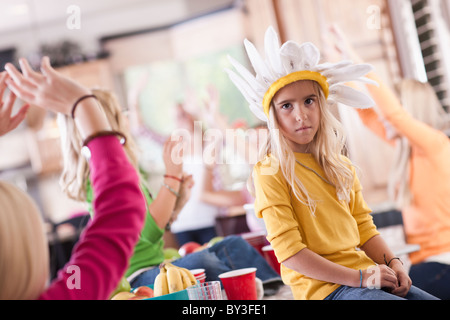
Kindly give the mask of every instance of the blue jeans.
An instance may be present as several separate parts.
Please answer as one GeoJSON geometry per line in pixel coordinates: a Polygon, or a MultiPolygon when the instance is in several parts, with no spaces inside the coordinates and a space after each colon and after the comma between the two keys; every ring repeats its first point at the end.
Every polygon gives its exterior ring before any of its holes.
{"type": "MultiPolygon", "coordinates": [[[[257,268],[256,275],[264,284],[275,281],[281,282],[280,276],[250,244],[240,236],[228,236],[210,248],[204,250],[189,254],[182,258],[176,260],[172,262],[175,265],[189,269],[194,269],[201,268],[205,269],[206,281],[214,281],[219,280],[218,275],[222,273],[237,269],[252,267],[257,268]]],[[[143,285],[153,284],[156,277],[159,273],[159,268],[154,268],[143,272],[130,282],[132,287],[137,287],[143,285]]]]}
{"type": "Polygon", "coordinates": [[[174,233],[175,236],[179,245],[181,246],[186,243],[191,241],[196,242],[202,244],[209,242],[212,238],[216,237],[217,235],[215,228],[216,227],[207,227],[209,228],[205,228],[185,231],[174,233]]]}
{"type": "Polygon", "coordinates": [[[446,264],[442,264],[437,262],[426,262],[422,263],[411,265],[409,275],[414,284],[418,287],[441,299],[446,300],[450,300],[450,265],[446,264]]]}
{"type": "Polygon", "coordinates": [[[380,289],[358,288],[345,286],[341,286],[323,300],[440,300],[435,297],[424,291],[412,285],[407,295],[403,298],[389,293],[380,289]]]}

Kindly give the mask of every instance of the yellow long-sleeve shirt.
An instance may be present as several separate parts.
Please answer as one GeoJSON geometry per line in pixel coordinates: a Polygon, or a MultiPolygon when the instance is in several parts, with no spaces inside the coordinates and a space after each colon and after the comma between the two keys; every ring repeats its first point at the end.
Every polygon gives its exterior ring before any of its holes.
{"type": "MultiPolygon", "coordinates": [[[[410,161],[410,188],[413,198],[411,205],[402,209],[402,213],[407,241],[411,243],[420,245],[420,251],[410,254],[410,259],[413,264],[424,261],[428,257],[441,254],[450,251],[450,140],[443,132],[434,129],[415,119],[403,109],[397,96],[372,72],[368,77],[378,82],[380,87],[368,86],[370,92],[383,116],[400,134],[408,139],[412,149],[410,161]]],[[[369,109],[359,111],[359,115],[365,124],[381,137],[386,139],[384,128],[374,110],[369,109]]]]}
{"type": "MultiPolygon", "coordinates": [[[[370,210],[362,197],[361,186],[354,170],[354,182],[349,203],[337,199],[336,188],[325,182],[314,172],[296,163],[295,172],[314,199],[319,200],[314,217],[308,208],[294,197],[290,187],[282,175],[281,168],[276,174],[267,174],[270,167],[270,156],[265,159],[254,166],[253,174],[256,192],[255,211],[257,216],[264,219],[268,233],[267,238],[273,247],[279,263],[286,260],[305,248],[309,249],[332,262],[354,269],[365,269],[376,264],[361,250],[356,249],[378,233],[371,217],[370,210]]],[[[307,277],[282,265],[281,268],[283,281],[291,287],[295,299],[323,299],[339,287],[338,284],[328,283],[307,277]]],[[[295,153],[296,159],[325,178],[325,173],[319,165],[310,154],[295,153]]]]}

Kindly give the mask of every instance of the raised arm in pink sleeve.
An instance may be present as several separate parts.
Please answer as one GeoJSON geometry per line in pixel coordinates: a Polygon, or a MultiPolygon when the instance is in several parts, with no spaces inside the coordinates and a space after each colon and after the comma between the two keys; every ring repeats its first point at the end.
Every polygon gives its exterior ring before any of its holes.
{"type": "Polygon", "coordinates": [[[91,153],[90,166],[92,183],[96,195],[94,203],[95,217],[82,235],[72,254],[71,258],[64,268],[59,271],[57,277],[39,299],[81,299],[85,300],[108,299],[127,269],[129,259],[132,254],[144,222],[146,209],[146,204],[139,186],[139,179],[134,167],[130,164],[124,151],[117,138],[112,136],[97,137],[88,144],[91,153]]]}

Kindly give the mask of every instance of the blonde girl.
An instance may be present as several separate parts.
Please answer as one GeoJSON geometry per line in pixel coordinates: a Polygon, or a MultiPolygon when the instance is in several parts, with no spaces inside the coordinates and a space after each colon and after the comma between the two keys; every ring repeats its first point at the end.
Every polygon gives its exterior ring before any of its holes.
{"type": "MultiPolygon", "coordinates": [[[[58,274],[57,278],[48,284],[49,272],[48,245],[40,213],[29,196],[16,188],[4,183],[0,183],[0,299],[107,299],[117,285],[127,266],[145,219],[145,202],[139,187],[138,175],[128,160],[118,139],[88,89],[55,71],[50,64],[49,60],[46,56],[42,61],[41,73],[34,72],[25,59],[20,59],[21,73],[11,64],[4,66],[9,75],[6,83],[12,92],[27,103],[42,107],[57,113],[72,114],[76,119],[78,131],[91,155],[89,163],[94,190],[98,193],[99,200],[95,201],[96,217],[83,234],[68,263],[58,274]]],[[[0,133],[5,128],[10,128],[15,119],[0,111],[0,133]]]]}
{"type": "MultiPolygon", "coordinates": [[[[164,145],[163,158],[166,170],[163,184],[154,200],[150,194],[144,174],[140,174],[140,184],[148,206],[146,222],[132,256],[130,260],[130,266],[124,275],[132,281],[138,273],[160,263],[164,260],[164,246],[163,235],[167,226],[176,216],[188,199],[193,182],[192,177],[183,174],[183,164],[179,162],[175,163],[172,158],[172,150],[182,141],[173,141],[169,138],[164,145]]],[[[62,137],[62,146],[64,158],[64,166],[60,181],[62,189],[70,198],[87,203],[88,209],[92,216],[96,215],[91,205],[95,197],[89,178],[89,168],[88,163],[82,153],[81,137],[75,129],[75,124],[71,116],[60,115],[58,119],[61,127],[62,137]]],[[[127,140],[124,148],[129,159],[136,171],[140,173],[138,156],[139,151],[128,126],[128,122],[116,97],[112,92],[102,89],[93,89],[92,92],[96,97],[113,130],[122,132],[127,140]]]]}
{"type": "Polygon", "coordinates": [[[1,255],[0,272],[0,300],[9,299],[32,299],[37,298],[46,287],[49,273],[49,255],[47,239],[45,235],[45,227],[38,208],[30,196],[15,186],[5,182],[0,182],[0,251],[1,255]]]}
{"type": "MultiPolygon", "coordinates": [[[[441,299],[450,300],[450,196],[450,172],[449,168],[450,148],[449,132],[450,126],[450,116],[444,109],[430,84],[411,79],[403,79],[398,86],[398,94],[395,93],[372,71],[367,77],[378,82],[380,86],[367,86],[368,91],[376,103],[377,110],[359,110],[358,114],[365,125],[380,137],[395,148],[393,167],[389,178],[388,191],[397,209],[401,210],[406,238],[406,242],[420,245],[420,250],[410,253],[409,258],[412,263],[409,274],[415,285],[441,299]]],[[[330,29],[335,43],[340,43],[339,50],[341,54],[346,55],[357,61],[362,61],[338,27],[334,26],[330,29]]]]}
{"type": "MultiPolygon", "coordinates": [[[[0,180],[0,300],[7,299],[18,299],[26,297],[36,297],[44,290],[49,272],[49,253],[44,224],[40,216],[39,210],[30,196],[12,184],[0,180]],[[33,261],[33,263],[24,263],[24,261],[33,261]]],[[[7,87],[6,82],[9,75],[5,72],[0,72],[0,137],[13,130],[24,120],[28,107],[24,105],[15,116],[11,115],[16,98],[13,92],[9,92],[7,99],[3,103],[3,97],[7,87]]]]}
{"type": "Polygon", "coordinates": [[[229,70],[230,77],[247,99],[251,108],[258,117],[267,121],[270,132],[269,140],[261,151],[263,158],[255,166],[253,172],[256,214],[265,221],[268,232],[267,236],[280,263],[283,281],[290,286],[295,299],[430,299],[434,297],[411,286],[411,282],[399,259],[392,253],[378,233],[370,215],[370,211],[362,196],[360,184],[350,160],[342,155],[345,143],[341,127],[329,110],[328,102],[338,102],[355,107],[370,107],[374,102],[362,93],[347,87],[345,83],[351,80],[369,81],[362,77],[372,68],[367,65],[354,65],[347,60],[336,64],[325,63],[319,65],[320,55],[315,46],[309,43],[301,45],[289,41],[280,48],[278,38],[273,28],[269,28],[265,37],[266,61],[261,58],[252,44],[246,40],[245,45],[252,65],[256,72],[256,77],[235,61],[230,60],[240,76],[229,70]]]}
{"type": "MultiPolygon", "coordinates": [[[[344,199],[348,201],[350,196],[349,192],[353,182],[353,172],[347,160],[339,155],[345,153],[345,137],[343,129],[341,125],[326,106],[326,100],[320,87],[316,82],[305,79],[303,83],[311,87],[321,115],[317,134],[304,151],[313,155],[318,161],[324,169],[331,182],[336,186],[338,197],[342,200],[344,199]]],[[[260,151],[260,158],[264,159],[267,155],[272,154],[275,168],[279,166],[290,185],[295,196],[301,202],[309,207],[312,213],[314,213],[318,201],[311,196],[299,177],[295,175],[295,171],[296,161],[294,152],[290,145],[290,141],[284,135],[279,133],[281,129],[272,101],[269,116],[268,127],[271,133],[265,144],[260,151]]],[[[249,178],[249,186],[254,194],[254,183],[252,177],[249,178]]]]}
{"type": "MultiPolygon", "coordinates": [[[[58,114],[58,124],[60,127],[64,166],[60,179],[60,184],[64,193],[70,198],[79,201],[86,201],[86,184],[90,173],[88,162],[81,152],[83,139],[77,129],[75,122],[70,116],[62,114],[58,114]]],[[[100,89],[93,89],[92,92],[97,98],[107,119],[111,126],[112,130],[121,131],[124,135],[127,142],[124,146],[127,155],[131,163],[139,173],[138,158],[138,149],[132,137],[129,132],[126,118],[123,115],[123,111],[115,95],[111,91],[100,89]]],[[[145,182],[142,178],[140,182],[145,182]]]]}
{"type": "MultiPolygon", "coordinates": [[[[434,129],[436,133],[442,136],[442,133],[448,131],[447,135],[450,135],[450,115],[444,110],[433,89],[429,83],[424,83],[414,79],[403,79],[398,86],[400,94],[400,99],[403,109],[413,118],[434,129]]],[[[410,172],[411,168],[412,144],[406,136],[398,133],[393,125],[389,123],[391,130],[396,131],[394,138],[396,141],[394,157],[394,164],[389,183],[389,193],[394,201],[399,210],[412,204],[411,180],[410,172]]]]}

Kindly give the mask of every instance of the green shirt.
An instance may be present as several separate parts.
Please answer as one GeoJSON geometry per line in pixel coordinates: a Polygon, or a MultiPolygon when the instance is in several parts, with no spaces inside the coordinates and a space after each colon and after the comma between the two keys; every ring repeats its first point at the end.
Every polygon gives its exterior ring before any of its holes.
{"type": "MultiPolygon", "coordinates": [[[[141,186],[142,191],[145,196],[147,203],[147,211],[145,223],[138,241],[135,247],[133,255],[130,260],[129,267],[126,272],[125,277],[129,276],[138,270],[144,268],[158,265],[164,261],[164,254],[163,250],[164,246],[164,242],[163,238],[164,230],[157,225],[150,213],[148,207],[153,201],[148,190],[145,186],[141,186]]],[[[93,216],[93,209],[92,205],[94,197],[93,191],[90,180],[87,181],[86,198],[90,215],[93,216]]]]}

